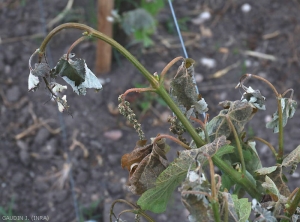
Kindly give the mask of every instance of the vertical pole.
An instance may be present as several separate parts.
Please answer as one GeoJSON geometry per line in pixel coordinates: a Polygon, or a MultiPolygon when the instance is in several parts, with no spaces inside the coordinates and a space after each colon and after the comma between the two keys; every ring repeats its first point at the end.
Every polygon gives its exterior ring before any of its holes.
{"type": "MultiPolygon", "coordinates": [[[[110,37],[112,37],[112,28],[113,23],[106,18],[109,16],[111,16],[111,12],[113,8],[114,4],[114,0],[98,0],[97,12],[98,22],[98,30],[106,35],[110,37]]],[[[111,67],[112,49],[110,45],[101,40],[98,40],[97,45],[96,55],[95,68],[97,74],[110,72],[111,67]]]]}

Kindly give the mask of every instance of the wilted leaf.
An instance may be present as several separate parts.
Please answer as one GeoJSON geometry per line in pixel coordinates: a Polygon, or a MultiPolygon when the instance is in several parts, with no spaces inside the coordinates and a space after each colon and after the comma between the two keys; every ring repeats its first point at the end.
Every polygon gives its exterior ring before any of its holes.
{"type": "Polygon", "coordinates": [[[56,100],[58,105],[58,109],[60,112],[64,112],[65,110],[69,108],[68,104],[67,106],[67,101],[66,96],[65,94],[62,98],[58,97],[56,97],[56,100]]]}
{"type": "Polygon", "coordinates": [[[289,155],[285,157],[282,163],[282,166],[287,167],[297,164],[300,162],[300,145],[298,146],[297,147],[297,148],[292,151],[289,155]]]}
{"type": "Polygon", "coordinates": [[[230,126],[228,124],[227,118],[229,118],[232,122],[238,134],[241,133],[244,128],[245,124],[252,118],[254,114],[253,111],[253,107],[246,102],[236,101],[233,102],[229,101],[225,101],[219,104],[225,108],[219,113],[219,115],[215,117],[206,125],[206,129],[208,134],[211,138],[211,140],[218,137],[222,135],[226,136],[227,139],[232,133],[230,126]]]}
{"type": "Polygon", "coordinates": [[[261,168],[255,171],[255,173],[259,174],[260,175],[267,175],[273,172],[277,169],[277,166],[273,166],[271,167],[267,167],[261,168]]]}
{"type": "Polygon", "coordinates": [[[126,167],[130,172],[128,185],[131,191],[136,194],[140,195],[149,189],[155,186],[156,179],[161,172],[167,168],[168,164],[165,154],[165,147],[166,149],[165,139],[163,139],[154,144],[147,145],[143,147],[136,147],[131,153],[123,155],[121,162],[122,168],[126,167]]]}
{"type": "Polygon", "coordinates": [[[248,88],[244,86],[243,88],[245,91],[245,92],[242,96],[241,101],[246,101],[250,103],[254,108],[258,108],[259,109],[264,110],[266,109],[264,104],[265,98],[266,97],[262,96],[259,90],[253,90],[252,87],[248,86],[250,87],[248,88]]]}
{"type": "Polygon", "coordinates": [[[48,76],[50,72],[50,68],[48,64],[46,63],[35,63],[35,68],[30,72],[34,75],[40,77],[44,77],[48,76]]]}
{"type": "Polygon", "coordinates": [[[28,78],[28,91],[35,91],[39,84],[39,82],[40,82],[38,77],[32,74],[32,71],[31,71],[28,78]]]}
{"type": "Polygon", "coordinates": [[[177,73],[171,83],[171,88],[170,92],[171,96],[174,101],[179,107],[184,114],[189,118],[191,115],[196,116],[200,114],[204,113],[208,111],[207,104],[203,98],[197,93],[196,88],[195,82],[193,81],[194,69],[193,64],[194,60],[190,59],[186,59],[178,69],[177,73]]]}
{"type": "Polygon", "coordinates": [[[180,187],[181,195],[181,199],[183,203],[189,212],[190,212],[189,219],[191,221],[203,222],[214,221],[212,209],[208,200],[208,196],[210,192],[211,192],[209,183],[206,181],[202,181],[202,183],[198,181],[193,181],[195,182],[190,181],[188,177],[187,177],[185,181],[182,184],[181,189],[180,187]],[[192,192],[194,192],[188,194],[184,193],[185,191],[192,192]]]}
{"type": "Polygon", "coordinates": [[[59,61],[55,68],[51,70],[51,75],[52,77],[56,77],[58,75],[62,77],[73,89],[78,95],[85,95],[86,93],[86,88],[94,88],[98,90],[102,89],[102,86],[99,80],[92,72],[87,66],[84,59],[77,58],[71,59],[73,58],[66,59],[66,55],[64,55],[59,61]]]}
{"type": "Polygon", "coordinates": [[[281,195],[288,197],[290,195],[290,191],[286,183],[287,182],[285,177],[283,173],[282,175],[282,167],[280,166],[278,166],[276,170],[268,175],[276,185],[281,195]]]}
{"type": "MultiPolygon", "coordinates": [[[[282,111],[282,117],[283,127],[286,126],[288,119],[293,117],[297,107],[297,102],[294,100],[287,98],[281,98],[280,100],[282,111]]],[[[272,118],[273,117],[271,121],[266,124],[266,128],[273,129],[274,134],[279,132],[279,121],[278,110],[273,114],[272,118]]]]}
{"type": "Polygon", "coordinates": [[[167,203],[170,197],[174,190],[182,181],[186,176],[189,169],[193,170],[196,167],[195,160],[196,155],[198,158],[197,160],[201,163],[202,167],[208,159],[202,155],[197,155],[200,153],[206,153],[211,156],[212,156],[222,147],[227,144],[226,138],[223,136],[218,138],[213,142],[205,145],[197,149],[187,150],[179,152],[179,157],[174,160],[159,176],[156,181],[155,187],[148,190],[140,197],[137,203],[143,210],[149,210],[155,213],[160,213],[165,211],[167,203]]]}
{"type": "Polygon", "coordinates": [[[280,195],[279,191],[275,183],[267,176],[265,178],[265,182],[263,183],[262,184],[263,187],[272,194],[276,195],[278,198],[280,195]]]}
{"type": "Polygon", "coordinates": [[[251,211],[251,203],[247,201],[249,200],[246,198],[238,198],[237,195],[232,195],[232,197],[234,204],[235,211],[237,212],[239,219],[238,221],[241,222],[246,222],[248,219],[250,215],[251,211]]]}

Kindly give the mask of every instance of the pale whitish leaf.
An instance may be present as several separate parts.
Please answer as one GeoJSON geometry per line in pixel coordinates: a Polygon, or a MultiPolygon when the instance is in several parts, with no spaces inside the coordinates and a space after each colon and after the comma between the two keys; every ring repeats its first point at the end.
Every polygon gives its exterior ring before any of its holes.
{"type": "Polygon", "coordinates": [[[266,97],[262,96],[259,90],[254,90],[250,85],[249,88],[245,87],[242,88],[246,91],[245,92],[240,100],[242,101],[246,101],[254,107],[259,109],[264,110],[266,109],[264,104],[265,98],[266,97]]]}
{"type": "Polygon", "coordinates": [[[39,82],[40,82],[38,77],[32,74],[32,72],[30,72],[28,79],[28,91],[35,91],[39,84],[39,82]]]}
{"type": "Polygon", "coordinates": [[[257,205],[253,207],[255,208],[253,209],[256,214],[255,222],[277,222],[277,219],[273,216],[272,212],[269,211],[264,208],[261,207],[261,205],[257,205]]]}
{"type": "Polygon", "coordinates": [[[223,136],[211,143],[196,149],[182,151],[179,153],[179,157],[174,160],[158,177],[156,181],[155,187],[148,190],[142,194],[137,203],[143,210],[149,210],[155,213],[161,213],[165,211],[169,199],[174,190],[182,181],[186,176],[189,169],[194,170],[196,166],[195,161],[195,157],[198,156],[197,160],[201,163],[202,167],[206,161],[207,163],[207,158],[202,155],[198,155],[198,153],[206,153],[211,156],[215,154],[220,148],[227,144],[226,138],[223,136]]]}
{"type": "Polygon", "coordinates": [[[297,164],[300,162],[300,145],[298,146],[297,147],[297,148],[292,151],[287,157],[285,157],[282,163],[282,166],[287,167],[297,164]]]}
{"type": "Polygon", "coordinates": [[[35,63],[35,67],[32,71],[32,74],[39,77],[44,77],[48,76],[50,72],[50,68],[48,64],[44,63],[35,63]]]}
{"type": "Polygon", "coordinates": [[[247,201],[249,200],[246,198],[244,198],[238,199],[237,195],[232,195],[232,197],[234,204],[235,211],[237,212],[239,219],[238,221],[241,222],[246,222],[248,219],[250,215],[251,211],[251,203],[247,201]]]}
{"type": "Polygon", "coordinates": [[[265,178],[265,182],[263,183],[262,184],[263,187],[271,193],[277,196],[278,198],[280,195],[279,191],[276,185],[272,180],[270,177],[266,176],[265,178]]]}
{"type": "Polygon", "coordinates": [[[267,167],[261,168],[255,171],[255,173],[259,174],[260,175],[265,175],[269,174],[273,172],[277,169],[277,166],[273,166],[271,167],[267,167]]]}
{"type": "Polygon", "coordinates": [[[67,89],[67,86],[64,86],[55,82],[51,82],[50,84],[50,88],[52,88],[52,92],[56,94],[56,93],[60,93],[64,90],[67,89]]]}
{"type": "Polygon", "coordinates": [[[58,109],[61,113],[62,112],[66,109],[68,108],[66,97],[66,96],[65,94],[62,98],[58,97],[56,97],[56,100],[58,105],[58,109]]]}
{"type": "MultiPolygon", "coordinates": [[[[234,204],[233,199],[231,194],[226,192],[221,192],[221,193],[223,197],[223,202],[221,204],[221,209],[228,210],[228,217],[228,221],[233,222],[239,222],[239,218],[236,210],[234,204]],[[225,202],[226,201],[227,201],[228,207],[227,209],[223,209],[226,207],[225,202]]],[[[223,220],[224,222],[227,218],[223,218],[223,220]]],[[[224,216],[224,214],[222,211],[222,215],[224,216]]],[[[222,182],[223,184],[223,181],[222,182]]]]}
{"type": "Polygon", "coordinates": [[[62,76],[63,79],[73,88],[74,92],[78,94],[79,95],[86,95],[86,88],[93,88],[97,90],[103,89],[102,88],[102,86],[99,80],[94,74],[87,66],[85,62],[84,61],[85,78],[86,79],[82,82],[77,86],[76,87],[76,82],[71,80],[66,76],[62,76]]]}
{"type": "MultiPolygon", "coordinates": [[[[297,102],[291,99],[287,98],[281,98],[280,100],[282,112],[282,121],[283,127],[286,126],[288,119],[293,117],[296,109],[297,107],[297,102]]],[[[273,114],[272,119],[272,120],[266,124],[266,128],[273,129],[274,134],[279,132],[279,121],[278,110],[273,114]]]]}

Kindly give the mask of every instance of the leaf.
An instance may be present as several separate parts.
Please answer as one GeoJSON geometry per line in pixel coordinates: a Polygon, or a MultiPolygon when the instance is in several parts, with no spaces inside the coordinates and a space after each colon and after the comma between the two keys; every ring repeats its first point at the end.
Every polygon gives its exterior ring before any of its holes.
{"type": "Polygon", "coordinates": [[[50,68],[48,64],[46,63],[35,63],[35,67],[32,71],[32,74],[39,77],[44,77],[48,76],[50,72],[50,68]]]}
{"type": "Polygon", "coordinates": [[[40,82],[38,77],[32,74],[32,71],[31,71],[28,78],[28,91],[35,91],[37,88],[39,84],[39,82],[40,82]]]}
{"type": "Polygon", "coordinates": [[[272,194],[277,195],[275,196],[280,197],[280,194],[278,189],[276,185],[271,179],[270,177],[266,176],[265,178],[265,182],[263,183],[262,184],[263,187],[272,194]]]}
{"type": "Polygon", "coordinates": [[[196,116],[199,114],[202,114],[208,111],[207,104],[204,99],[197,92],[195,83],[193,79],[194,73],[194,69],[193,65],[195,61],[188,58],[179,66],[177,73],[171,82],[171,88],[170,93],[171,97],[185,115],[189,118],[191,115],[196,116]]]}
{"type": "MultiPolygon", "coordinates": [[[[239,220],[239,218],[237,214],[231,194],[227,192],[221,192],[223,198],[221,202],[221,209],[223,209],[223,211],[228,209],[228,221],[233,222],[238,222],[239,220]],[[226,201],[228,206],[225,205],[226,201]],[[226,207],[227,209],[224,208],[226,207]]],[[[223,212],[221,212],[221,215],[225,216],[223,212]]],[[[223,218],[223,221],[225,221],[225,218],[223,218]]],[[[223,179],[222,182],[223,184],[223,179]]],[[[227,221],[227,218],[226,219],[227,221]]]]}
{"type": "Polygon", "coordinates": [[[255,211],[256,215],[255,222],[277,222],[277,219],[273,216],[272,212],[268,211],[267,209],[263,208],[259,205],[256,205],[254,209],[253,210],[255,211]]]}
{"type": "MultiPolygon", "coordinates": [[[[297,107],[297,102],[294,100],[287,98],[281,98],[280,100],[282,111],[282,119],[283,127],[286,126],[288,118],[292,118],[294,115],[295,111],[297,107]]],[[[274,134],[279,132],[279,120],[278,109],[273,115],[273,117],[271,121],[266,124],[266,128],[273,129],[274,134]]]]}
{"type": "Polygon", "coordinates": [[[277,169],[277,166],[273,166],[271,167],[267,167],[261,168],[255,171],[255,173],[259,174],[260,175],[265,175],[269,174],[273,172],[277,169]]]}
{"type": "MultiPolygon", "coordinates": [[[[77,58],[73,59],[69,58],[67,62],[66,55],[64,55],[59,61],[57,65],[51,71],[51,76],[55,78],[58,75],[62,77],[73,89],[76,94],[81,95],[85,95],[86,93],[86,88],[93,88],[97,90],[103,89],[102,88],[102,86],[99,80],[87,66],[84,59],[77,58]]],[[[74,57],[74,55],[71,56],[74,57]]]]}
{"type": "Polygon", "coordinates": [[[133,33],[138,30],[155,30],[155,21],[151,14],[144,9],[140,8],[125,12],[122,16],[121,25],[124,31],[127,35],[131,35],[133,33]]]}
{"type": "Polygon", "coordinates": [[[211,156],[212,156],[222,147],[227,144],[226,138],[223,136],[210,143],[196,149],[182,151],[179,153],[179,157],[174,160],[158,177],[155,184],[156,186],[146,191],[139,199],[137,203],[143,210],[149,210],[155,213],[161,213],[165,211],[167,203],[171,195],[175,189],[182,181],[186,177],[188,170],[196,167],[195,160],[196,155],[198,157],[197,160],[201,163],[202,167],[206,161],[207,163],[207,158],[202,155],[197,155],[200,153],[206,153],[211,156]]]}
{"type": "Polygon", "coordinates": [[[160,10],[163,8],[164,8],[164,1],[158,0],[151,1],[143,0],[141,2],[141,8],[145,9],[148,12],[153,15],[156,15],[159,11],[160,10]]]}
{"type": "Polygon", "coordinates": [[[232,195],[232,199],[234,203],[234,207],[236,212],[237,212],[239,219],[238,221],[241,222],[246,222],[248,219],[250,215],[251,211],[251,203],[247,201],[249,200],[246,198],[238,198],[237,195],[232,195]]]}
{"type": "Polygon", "coordinates": [[[282,166],[287,167],[297,164],[300,162],[300,145],[298,146],[297,147],[297,148],[292,151],[289,155],[285,157],[282,163],[282,166]]]}
{"type": "Polygon", "coordinates": [[[137,146],[131,153],[123,155],[121,161],[122,168],[126,167],[129,172],[129,183],[128,181],[129,189],[134,193],[140,195],[149,189],[155,186],[155,182],[160,173],[167,168],[168,164],[165,154],[165,148],[167,147],[165,143],[165,139],[163,139],[154,144],[151,144],[141,147],[138,145],[143,145],[145,141],[138,141],[137,146]]]}
{"type": "Polygon", "coordinates": [[[244,86],[243,88],[246,92],[242,95],[241,101],[246,101],[250,104],[255,108],[259,109],[264,110],[266,109],[264,104],[265,98],[266,97],[262,96],[259,90],[253,90],[251,86],[248,88],[244,86]]]}
{"type": "Polygon", "coordinates": [[[253,107],[246,102],[236,101],[233,102],[229,101],[225,101],[219,104],[225,108],[219,113],[219,115],[215,117],[207,124],[206,128],[207,132],[211,139],[212,140],[222,135],[226,136],[226,138],[230,137],[232,133],[230,126],[228,124],[227,118],[229,118],[232,122],[238,134],[240,134],[244,128],[245,124],[252,118],[254,114],[254,110],[253,107]]]}
{"type": "Polygon", "coordinates": [[[290,191],[287,185],[286,184],[286,179],[282,172],[282,167],[280,166],[278,166],[276,170],[268,175],[276,185],[281,195],[288,197],[290,195],[290,191]]]}

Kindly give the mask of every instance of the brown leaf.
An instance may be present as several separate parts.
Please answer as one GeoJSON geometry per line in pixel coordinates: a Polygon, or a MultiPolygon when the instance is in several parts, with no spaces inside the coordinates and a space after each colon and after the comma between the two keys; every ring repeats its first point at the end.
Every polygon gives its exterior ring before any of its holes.
{"type": "Polygon", "coordinates": [[[131,191],[136,194],[140,195],[149,189],[155,186],[156,179],[162,171],[166,169],[168,165],[168,162],[166,158],[165,153],[166,144],[164,139],[162,139],[157,142],[158,143],[145,145],[145,141],[139,141],[135,149],[131,153],[123,155],[121,162],[122,168],[126,167],[129,172],[129,179],[128,184],[131,191]]]}

